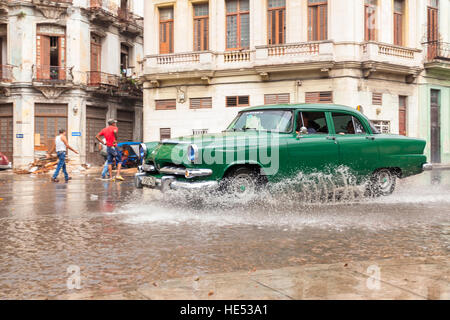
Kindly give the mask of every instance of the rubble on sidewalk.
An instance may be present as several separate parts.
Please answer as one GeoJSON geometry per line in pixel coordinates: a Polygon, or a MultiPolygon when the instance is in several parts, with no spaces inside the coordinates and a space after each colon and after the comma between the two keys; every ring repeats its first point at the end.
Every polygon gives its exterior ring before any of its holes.
{"type": "MultiPolygon", "coordinates": [[[[17,174],[44,174],[49,172],[53,172],[56,168],[59,161],[57,156],[53,156],[47,157],[41,157],[32,162],[33,163],[28,164],[28,168],[24,169],[14,169],[13,172],[17,174]]],[[[74,173],[80,173],[85,171],[90,168],[90,165],[82,164],[84,165],[77,165],[75,169],[70,169],[70,162],[72,161],[66,158],[66,163],[68,172],[72,171],[74,173]]]]}

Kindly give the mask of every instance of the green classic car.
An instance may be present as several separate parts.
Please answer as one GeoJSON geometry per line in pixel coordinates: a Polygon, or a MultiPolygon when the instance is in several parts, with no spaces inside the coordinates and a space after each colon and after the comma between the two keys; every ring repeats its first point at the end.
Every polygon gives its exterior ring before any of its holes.
{"type": "Polygon", "coordinates": [[[173,189],[212,189],[242,194],[253,192],[268,183],[277,182],[294,177],[300,173],[325,172],[332,173],[338,167],[347,167],[361,184],[365,184],[372,195],[389,195],[394,191],[396,179],[418,174],[431,168],[424,154],[425,140],[390,134],[381,134],[363,114],[352,108],[338,105],[320,104],[297,104],[293,105],[273,105],[248,108],[240,112],[227,129],[221,133],[190,136],[142,144],[143,163],[135,177],[136,188],[148,187],[162,190],[173,189]]]}

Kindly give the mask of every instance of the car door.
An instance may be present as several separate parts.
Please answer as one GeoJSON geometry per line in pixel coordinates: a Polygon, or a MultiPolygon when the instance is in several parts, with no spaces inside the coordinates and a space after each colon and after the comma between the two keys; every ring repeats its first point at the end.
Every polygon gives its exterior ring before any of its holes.
{"type": "Polygon", "coordinates": [[[296,131],[287,144],[289,157],[289,162],[291,174],[295,174],[299,172],[307,173],[325,171],[337,164],[339,158],[338,145],[334,136],[330,136],[329,131],[330,125],[327,120],[326,112],[320,111],[298,111],[296,117],[296,131]],[[302,127],[307,128],[308,133],[299,133],[302,127]]]}
{"type": "Polygon", "coordinates": [[[379,156],[377,143],[374,136],[370,134],[366,123],[356,115],[344,112],[332,112],[331,117],[332,115],[334,133],[339,149],[339,163],[350,168],[355,173],[359,175],[366,175],[371,173],[376,169],[375,167],[379,156]]]}

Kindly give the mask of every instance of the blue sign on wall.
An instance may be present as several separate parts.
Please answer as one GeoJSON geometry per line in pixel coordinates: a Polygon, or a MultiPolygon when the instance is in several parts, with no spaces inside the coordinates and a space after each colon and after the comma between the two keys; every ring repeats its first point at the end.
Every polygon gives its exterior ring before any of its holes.
{"type": "Polygon", "coordinates": [[[24,134],[16,134],[16,138],[20,139],[24,138],[24,134]]]}
{"type": "Polygon", "coordinates": [[[81,132],[72,132],[72,136],[75,137],[81,137],[81,132]]]}

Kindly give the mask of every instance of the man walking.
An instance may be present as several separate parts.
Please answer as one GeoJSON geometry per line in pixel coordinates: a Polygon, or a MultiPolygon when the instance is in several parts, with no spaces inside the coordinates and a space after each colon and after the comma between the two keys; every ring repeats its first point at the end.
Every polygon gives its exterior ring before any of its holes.
{"type": "Polygon", "coordinates": [[[68,174],[66,170],[66,165],[65,161],[67,149],[71,150],[78,155],[78,152],[71,147],[68,143],[66,136],[66,129],[59,129],[59,135],[55,139],[55,143],[52,149],[47,153],[50,154],[56,150],[57,155],[59,160],[57,167],[53,176],[51,180],[54,182],[60,182],[57,178],[61,169],[63,170],[64,175],[66,184],[71,178],[68,174]]]}
{"type": "Polygon", "coordinates": [[[96,136],[96,138],[100,143],[105,144],[100,137],[102,136],[106,139],[107,153],[108,168],[109,172],[111,178],[112,176],[112,164],[114,160],[116,160],[117,168],[117,172],[115,180],[123,181],[124,179],[120,174],[122,164],[121,161],[121,156],[119,150],[118,152],[117,143],[118,135],[117,120],[111,119],[107,121],[109,126],[101,130],[96,136]]]}

